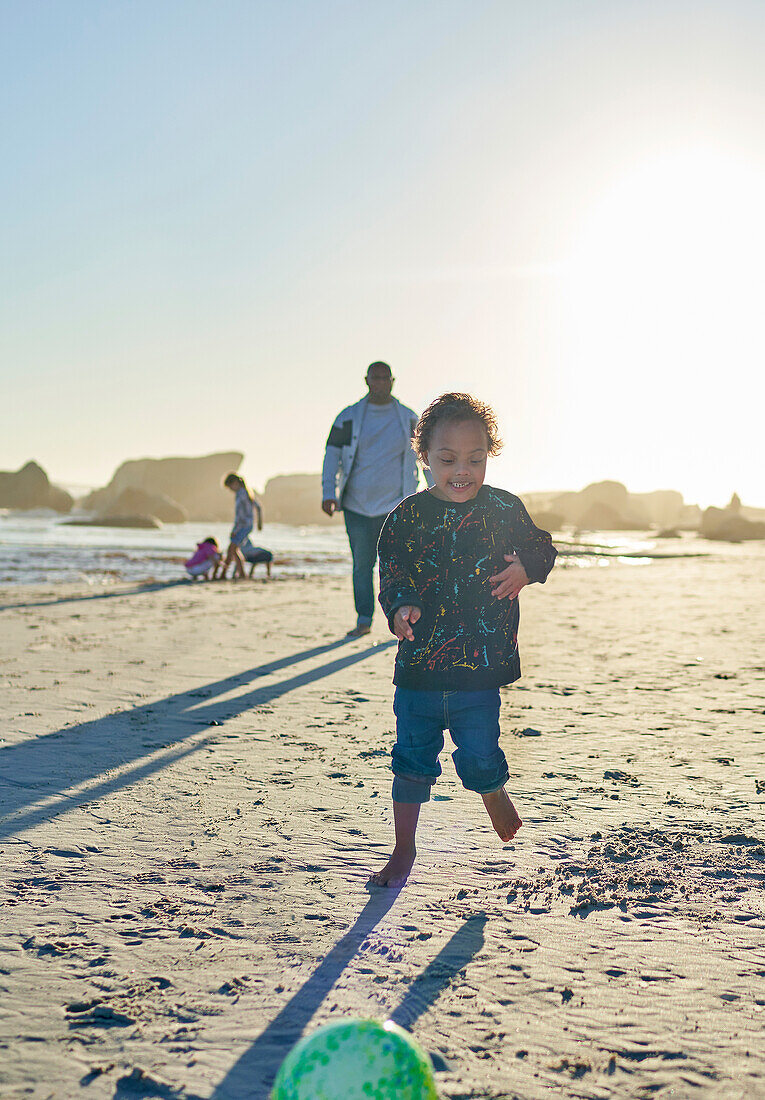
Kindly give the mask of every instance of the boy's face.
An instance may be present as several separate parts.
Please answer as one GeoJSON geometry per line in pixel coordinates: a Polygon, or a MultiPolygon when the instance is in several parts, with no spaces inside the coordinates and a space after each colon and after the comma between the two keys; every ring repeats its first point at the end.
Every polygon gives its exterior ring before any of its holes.
{"type": "Polygon", "coordinates": [[[427,453],[427,463],[436,482],[431,492],[440,499],[453,502],[471,501],[477,494],[484,482],[486,469],[488,440],[486,431],[480,421],[472,419],[458,422],[447,421],[437,425],[432,435],[430,448],[427,453]]]}

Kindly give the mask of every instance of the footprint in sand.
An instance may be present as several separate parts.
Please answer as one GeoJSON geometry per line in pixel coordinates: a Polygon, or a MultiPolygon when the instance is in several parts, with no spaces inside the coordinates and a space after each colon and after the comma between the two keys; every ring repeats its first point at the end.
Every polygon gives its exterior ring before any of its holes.
{"type": "Polygon", "coordinates": [[[38,957],[51,956],[59,956],[64,955],[75,949],[76,945],[62,941],[39,942],[33,935],[22,944],[22,949],[28,951],[35,953],[38,957]]]}
{"type": "Polygon", "coordinates": [[[69,1022],[70,1028],[93,1027],[109,1028],[114,1027],[127,1027],[135,1024],[137,1020],[102,1004],[80,1005],[76,1004],[66,1006],[66,1012],[73,1017],[69,1022]]]}
{"type": "Polygon", "coordinates": [[[639,781],[633,776],[625,772],[618,769],[604,771],[604,779],[609,779],[616,782],[626,783],[632,786],[640,786],[639,781]]]}
{"type": "Polygon", "coordinates": [[[181,1092],[138,1068],[134,1068],[131,1072],[118,1079],[114,1096],[116,1100],[122,1100],[122,1098],[151,1097],[160,1100],[180,1100],[186,1092],[181,1092]]]}

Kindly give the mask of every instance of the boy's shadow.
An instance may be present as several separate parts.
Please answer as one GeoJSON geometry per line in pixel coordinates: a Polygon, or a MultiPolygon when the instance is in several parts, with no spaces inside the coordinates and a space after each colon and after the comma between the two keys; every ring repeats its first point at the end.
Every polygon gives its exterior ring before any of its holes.
{"type": "Polygon", "coordinates": [[[390,641],[345,654],[276,683],[265,685],[224,700],[218,698],[276,671],[332,651],[348,643],[346,638],[286,656],[215,682],[172,695],[158,701],[68,727],[0,749],[0,838],[16,835],[64,811],[91,802],[130,785],[203,747],[211,737],[196,738],[188,745],[187,740],[204,728],[216,725],[386,650],[395,643],[390,641]]]}
{"type": "MultiPolygon", "coordinates": [[[[372,889],[371,896],[353,925],[330,951],[305,983],[282,1009],[231,1069],[212,1095],[211,1100],[230,1100],[234,1097],[246,1097],[250,1100],[265,1100],[281,1062],[300,1037],[324,999],[341,976],[348,963],[359,951],[368,935],[389,910],[398,896],[397,890],[372,889]]],[[[389,1019],[407,1029],[435,1002],[449,982],[460,973],[483,947],[485,926],[488,919],[484,912],[468,918],[411,985],[389,1019]]]]}

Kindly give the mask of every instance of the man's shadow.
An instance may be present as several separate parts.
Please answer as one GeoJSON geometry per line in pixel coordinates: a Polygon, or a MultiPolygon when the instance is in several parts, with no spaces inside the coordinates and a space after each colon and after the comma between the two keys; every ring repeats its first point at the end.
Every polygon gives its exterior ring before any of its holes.
{"type": "Polygon", "coordinates": [[[8,603],[0,605],[0,612],[10,610],[36,608],[62,604],[86,601],[121,598],[143,594],[148,594],[158,591],[180,586],[188,587],[191,583],[188,578],[182,577],[165,581],[150,581],[137,583],[132,588],[101,591],[21,602],[8,603]]]}
{"type": "Polygon", "coordinates": [[[234,717],[387,650],[395,642],[391,640],[340,656],[278,682],[264,685],[227,699],[220,698],[263,677],[295,664],[328,653],[348,643],[346,638],[286,656],[215,682],[169,696],[155,702],[68,727],[17,744],[0,747],[0,838],[16,835],[64,811],[91,802],[130,785],[201,749],[211,737],[195,738],[191,745],[185,742],[205,727],[217,726],[234,717]]]}
{"type": "MultiPolygon", "coordinates": [[[[353,957],[358,954],[367,936],[390,909],[398,895],[397,890],[375,889],[354,924],[330,951],[305,983],[288,1002],[231,1069],[212,1095],[211,1100],[230,1100],[234,1097],[250,1100],[266,1100],[281,1062],[300,1037],[314,1015],[353,957]]],[[[435,1002],[450,981],[460,973],[483,947],[487,914],[479,913],[468,918],[416,979],[389,1018],[407,1030],[435,1002]]]]}

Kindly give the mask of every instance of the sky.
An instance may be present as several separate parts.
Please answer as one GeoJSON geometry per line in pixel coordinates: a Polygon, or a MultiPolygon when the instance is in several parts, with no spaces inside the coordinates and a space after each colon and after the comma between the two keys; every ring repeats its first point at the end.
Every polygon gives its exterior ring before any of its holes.
{"type": "Polygon", "coordinates": [[[58,484],[103,485],[123,459],[242,450],[244,476],[258,490],[275,474],[319,471],[328,430],[337,412],[363,395],[366,366],[381,358],[393,368],[396,396],[419,411],[445,390],[468,391],[495,406],[506,445],[486,479],[517,492],[575,489],[609,477],[637,492],[674,487],[690,502],[723,505],[735,489],[748,504],[765,506],[763,446],[765,223],[765,5],[758,2],[651,0],[320,0],[0,0],[0,139],[4,153],[0,175],[0,470],[36,459],[58,484]]]}

